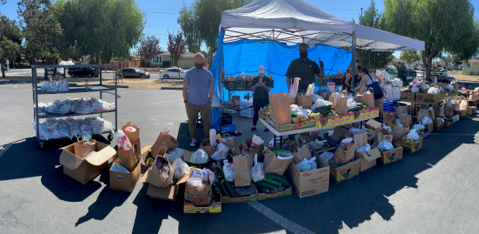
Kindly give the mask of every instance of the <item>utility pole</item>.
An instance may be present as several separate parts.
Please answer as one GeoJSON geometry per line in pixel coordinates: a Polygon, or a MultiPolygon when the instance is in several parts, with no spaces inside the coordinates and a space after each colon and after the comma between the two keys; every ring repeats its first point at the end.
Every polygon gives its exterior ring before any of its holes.
{"type": "Polygon", "coordinates": [[[362,18],[362,13],[363,9],[361,6],[361,16],[362,18]]]}

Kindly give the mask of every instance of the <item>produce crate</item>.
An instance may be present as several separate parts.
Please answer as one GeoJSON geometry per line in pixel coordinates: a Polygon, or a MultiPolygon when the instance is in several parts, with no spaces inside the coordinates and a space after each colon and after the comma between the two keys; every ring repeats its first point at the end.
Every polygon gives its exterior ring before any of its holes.
{"type": "Polygon", "coordinates": [[[327,80],[329,79],[316,79],[315,82],[315,86],[318,87],[327,87],[327,82],[328,82],[327,80]]]}
{"type": "Polygon", "coordinates": [[[424,134],[419,134],[421,138],[422,137],[423,139],[429,136],[430,134],[430,133],[429,129],[424,129],[424,134]]]}
{"type": "Polygon", "coordinates": [[[251,90],[252,86],[252,81],[246,81],[246,89],[251,90]]]}
{"type": "Polygon", "coordinates": [[[236,89],[236,81],[224,81],[224,87],[229,90],[233,90],[236,89]]]}
{"type": "Polygon", "coordinates": [[[283,191],[274,193],[271,193],[267,194],[258,192],[258,196],[257,199],[258,201],[263,200],[264,200],[281,197],[288,196],[292,194],[292,189],[290,185],[288,188],[283,191]]]}
{"type": "Polygon", "coordinates": [[[246,88],[246,81],[236,81],[236,89],[239,90],[245,90],[246,88]]]}

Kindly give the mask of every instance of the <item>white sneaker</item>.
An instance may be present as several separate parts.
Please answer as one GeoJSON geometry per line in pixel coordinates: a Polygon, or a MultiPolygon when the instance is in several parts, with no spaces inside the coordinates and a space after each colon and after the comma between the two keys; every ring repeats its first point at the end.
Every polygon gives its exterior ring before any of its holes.
{"type": "Polygon", "coordinates": [[[192,139],[192,140],[190,144],[191,147],[196,147],[197,141],[196,139],[192,139]]]}

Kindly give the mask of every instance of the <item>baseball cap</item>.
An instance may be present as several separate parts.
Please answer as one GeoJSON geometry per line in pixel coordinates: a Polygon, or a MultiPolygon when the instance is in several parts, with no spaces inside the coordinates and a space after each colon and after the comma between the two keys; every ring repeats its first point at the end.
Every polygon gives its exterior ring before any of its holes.
{"type": "Polygon", "coordinates": [[[258,68],[258,73],[265,73],[265,67],[262,65],[261,64],[258,68]]]}

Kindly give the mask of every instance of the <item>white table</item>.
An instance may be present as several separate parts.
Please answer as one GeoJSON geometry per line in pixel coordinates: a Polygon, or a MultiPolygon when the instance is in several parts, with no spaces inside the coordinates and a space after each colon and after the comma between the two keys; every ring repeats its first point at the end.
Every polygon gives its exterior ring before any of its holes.
{"type": "Polygon", "coordinates": [[[276,129],[263,119],[259,117],[259,121],[274,134],[274,139],[273,137],[274,143],[274,147],[276,147],[276,136],[280,136],[280,146],[282,145],[283,141],[283,136],[295,135],[298,134],[306,132],[322,130],[326,130],[333,129],[336,127],[354,123],[365,121],[379,117],[379,115],[368,118],[357,119],[351,122],[340,125],[333,126],[320,128],[314,127],[302,129],[291,131],[280,132],[276,130],[276,129]]]}

